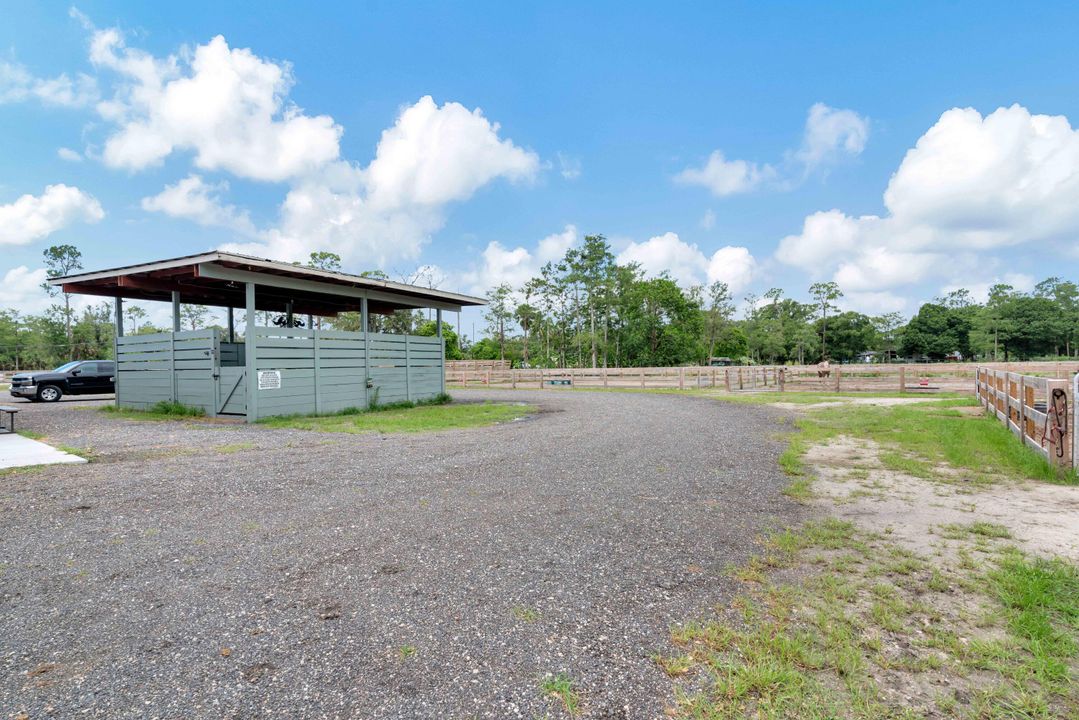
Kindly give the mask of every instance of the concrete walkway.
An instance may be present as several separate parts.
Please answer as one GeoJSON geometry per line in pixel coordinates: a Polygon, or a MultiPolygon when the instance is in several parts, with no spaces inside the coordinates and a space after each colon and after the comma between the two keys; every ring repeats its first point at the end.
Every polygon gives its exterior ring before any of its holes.
{"type": "Polygon", "coordinates": [[[0,436],[0,469],[4,469],[40,465],[67,463],[86,463],[86,459],[57,449],[50,445],[17,434],[3,433],[0,436]]]}

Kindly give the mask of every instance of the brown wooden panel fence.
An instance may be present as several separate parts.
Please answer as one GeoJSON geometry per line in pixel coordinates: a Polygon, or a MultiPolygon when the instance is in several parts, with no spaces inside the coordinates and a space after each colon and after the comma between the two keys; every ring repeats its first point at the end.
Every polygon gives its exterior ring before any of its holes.
{"type": "Polygon", "coordinates": [[[1050,462],[1061,467],[1073,467],[1077,451],[1074,425],[1079,416],[1074,409],[1075,384],[1079,383],[1079,376],[1074,380],[1040,377],[983,367],[978,369],[975,384],[977,396],[985,408],[992,413],[1029,447],[1038,452],[1050,462]]]}
{"type": "MultiPolygon", "coordinates": [[[[749,366],[715,367],[708,366],[620,368],[512,369],[508,365],[472,366],[457,362],[447,363],[446,378],[449,385],[521,388],[557,388],[567,386],[590,388],[714,389],[718,391],[887,392],[931,393],[942,392],[971,393],[979,366],[971,363],[831,365],[824,373],[816,366],[749,366]]],[[[1067,378],[1079,370],[1078,362],[1060,362],[997,363],[986,367],[1042,377],[1067,378]]]]}

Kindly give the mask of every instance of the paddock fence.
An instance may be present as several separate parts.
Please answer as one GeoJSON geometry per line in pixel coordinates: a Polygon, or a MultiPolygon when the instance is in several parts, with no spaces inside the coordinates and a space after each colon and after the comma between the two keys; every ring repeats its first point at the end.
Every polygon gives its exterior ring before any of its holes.
{"type": "Polygon", "coordinates": [[[1079,390],[1079,374],[1070,380],[1035,376],[981,366],[977,372],[975,387],[979,401],[1028,446],[1040,454],[1052,464],[1067,468],[1075,467],[1075,460],[1079,455],[1079,445],[1074,428],[1079,418],[1079,410],[1075,406],[1075,398],[1079,390]]]}
{"type": "Polygon", "coordinates": [[[1064,379],[1079,371],[1079,362],[1044,362],[998,363],[980,366],[972,363],[882,364],[832,365],[825,370],[816,366],[689,366],[683,367],[514,369],[507,367],[473,367],[462,361],[451,361],[446,364],[446,384],[458,387],[484,387],[554,389],[567,387],[708,390],[719,392],[779,392],[788,391],[811,392],[888,392],[933,394],[941,392],[971,393],[979,366],[1045,378],[1064,379]]]}

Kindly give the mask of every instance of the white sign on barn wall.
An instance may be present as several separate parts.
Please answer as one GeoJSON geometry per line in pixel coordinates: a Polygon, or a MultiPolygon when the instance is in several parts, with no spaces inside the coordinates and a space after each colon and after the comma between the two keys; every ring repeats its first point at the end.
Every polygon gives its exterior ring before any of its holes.
{"type": "Polygon", "coordinates": [[[258,373],[258,390],[273,390],[281,388],[281,372],[278,370],[260,370],[258,373]]]}

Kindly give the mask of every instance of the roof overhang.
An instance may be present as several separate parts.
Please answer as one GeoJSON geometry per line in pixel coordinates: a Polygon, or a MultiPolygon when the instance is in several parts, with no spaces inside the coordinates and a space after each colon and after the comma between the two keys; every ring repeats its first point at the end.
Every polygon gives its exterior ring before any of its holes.
{"type": "Polygon", "coordinates": [[[284,312],[290,305],[295,313],[328,316],[359,310],[363,299],[367,298],[370,312],[387,314],[400,309],[433,308],[459,312],[462,307],[485,305],[485,299],[417,286],[225,252],[212,252],[50,279],[48,284],[62,288],[63,292],[140,300],[171,301],[173,292],[178,292],[183,303],[225,307],[244,307],[247,282],[256,283],[256,310],[284,312]]]}

